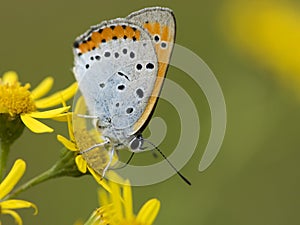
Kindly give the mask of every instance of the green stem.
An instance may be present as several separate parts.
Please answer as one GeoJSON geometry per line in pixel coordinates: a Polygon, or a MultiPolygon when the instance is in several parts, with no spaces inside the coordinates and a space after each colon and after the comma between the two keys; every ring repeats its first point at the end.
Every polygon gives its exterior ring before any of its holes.
{"type": "Polygon", "coordinates": [[[15,140],[19,138],[23,131],[25,126],[20,118],[20,116],[13,116],[13,118],[10,114],[6,113],[0,113],[0,181],[1,183],[3,179],[6,171],[6,168],[7,160],[11,144],[13,144],[15,140]]]}
{"type": "Polygon", "coordinates": [[[53,178],[59,178],[57,177],[67,176],[76,177],[85,175],[80,172],[79,172],[75,163],[74,153],[70,151],[64,149],[62,152],[61,156],[59,159],[51,168],[37,176],[33,178],[24,184],[19,187],[13,192],[5,197],[5,199],[10,199],[17,196],[18,195],[28,189],[36,185],[44,182],[53,178]]]}
{"type": "Polygon", "coordinates": [[[36,185],[44,182],[48,180],[57,176],[57,174],[53,173],[53,167],[51,168],[37,176],[33,178],[24,184],[19,187],[12,193],[6,196],[5,199],[10,199],[15,197],[22,192],[23,192],[32,187],[36,185]]]}
{"type": "Polygon", "coordinates": [[[8,155],[10,148],[10,144],[4,141],[0,141],[0,184],[3,179],[6,171],[6,167],[8,155]]]}

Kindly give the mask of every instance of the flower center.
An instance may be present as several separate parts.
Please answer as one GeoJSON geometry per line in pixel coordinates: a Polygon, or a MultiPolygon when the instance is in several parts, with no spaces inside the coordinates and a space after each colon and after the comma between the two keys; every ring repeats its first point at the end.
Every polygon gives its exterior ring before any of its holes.
{"type": "Polygon", "coordinates": [[[1,78],[0,80],[0,113],[8,113],[12,116],[17,115],[23,113],[29,113],[35,111],[36,109],[35,103],[31,97],[31,93],[28,89],[30,88],[30,84],[26,84],[22,87],[17,81],[12,83],[6,83],[1,81],[1,78]]]}

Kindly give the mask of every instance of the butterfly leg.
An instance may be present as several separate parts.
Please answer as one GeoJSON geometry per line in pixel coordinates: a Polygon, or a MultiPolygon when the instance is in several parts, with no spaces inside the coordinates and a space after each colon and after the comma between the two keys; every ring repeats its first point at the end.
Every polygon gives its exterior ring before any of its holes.
{"type": "Polygon", "coordinates": [[[98,119],[98,116],[88,115],[80,114],[76,114],[77,117],[89,119],[98,119]]]}
{"type": "Polygon", "coordinates": [[[110,143],[110,141],[107,137],[104,142],[96,144],[92,146],[87,149],[84,150],[80,152],[82,154],[87,152],[97,147],[103,146],[110,143]]]}
{"type": "Polygon", "coordinates": [[[109,157],[109,160],[107,164],[103,170],[102,175],[102,177],[104,177],[106,172],[108,169],[112,161],[115,149],[113,145],[111,149],[110,149],[108,153],[109,157]]]}

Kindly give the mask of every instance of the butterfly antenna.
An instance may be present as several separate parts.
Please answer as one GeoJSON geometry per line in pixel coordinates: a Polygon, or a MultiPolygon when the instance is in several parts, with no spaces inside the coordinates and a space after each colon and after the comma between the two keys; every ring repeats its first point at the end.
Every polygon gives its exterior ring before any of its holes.
{"type": "Polygon", "coordinates": [[[175,167],[168,159],[160,149],[148,140],[146,139],[142,139],[154,147],[162,156],[174,170],[182,179],[184,181],[189,185],[191,185],[191,182],[176,169],[175,167]]]}
{"type": "MultiPolygon", "coordinates": [[[[133,151],[129,158],[125,164],[128,165],[132,159],[134,155],[134,153],[133,151]]],[[[125,166],[124,165],[124,167],[125,167],[125,166]]]]}

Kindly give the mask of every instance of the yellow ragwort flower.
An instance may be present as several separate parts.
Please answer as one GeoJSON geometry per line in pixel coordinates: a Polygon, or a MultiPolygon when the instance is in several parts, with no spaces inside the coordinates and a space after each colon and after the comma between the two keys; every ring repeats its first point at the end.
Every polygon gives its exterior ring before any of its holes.
{"type": "Polygon", "coordinates": [[[300,89],[300,9],[299,5],[286,1],[265,0],[265,1],[234,0],[226,2],[226,6],[222,12],[221,17],[223,32],[228,39],[232,44],[255,60],[275,73],[280,83],[293,90],[293,88],[300,97],[299,87],[300,89]]]}
{"type": "MultiPolygon", "coordinates": [[[[77,116],[79,114],[85,115],[86,110],[83,98],[81,97],[76,104],[75,109],[73,113],[75,115],[68,114],[67,117],[68,125],[69,139],[61,135],[57,135],[58,141],[62,143],[65,147],[67,149],[74,152],[76,154],[75,159],[76,164],[79,171],[83,173],[90,172],[98,183],[103,186],[106,190],[110,190],[106,182],[102,177],[103,171],[106,167],[110,159],[107,151],[104,146],[100,146],[93,149],[89,151],[84,151],[87,149],[96,144],[103,142],[99,133],[94,129],[88,130],[86,126],[85,119],[77,116]]],[[[108,179],[111,175],[114,179],[118,179],[118,175],[112,171],[107,171],[106,176],[108,179]]],[[[111,166],[115,164],[117,160],[117,155],[115,154],[111,163],[111,166]]]]}
{"type": "Polygon", "coordinates": [[[111,190],[111,193],[106,192],[103,189],[99,190],[99,200],[101,207],[95,211],[90,218],[85,224],[88,225],[146,225],[152,225],[159,211],[160,207],[160,201],[154,198],[149,200],[142,206],[137,215],[134,214],[133,209],[132,189],[128,180],[126,180],[124,186],[113,182],[109,182],[109,186],[111,190]]]}
{"type": "MultiPolygon", "coordinates": [[[[11,170],[4,180],[2,182],[0,185],[0,217],[2,213],[3,214],[7,214],[12,216],[15,220],[18,225],[22,225],[22,220],[18,213],[15,211],[16,209],[27,208],[34,208],[35,211],[34,214],[37,214],[37,209],[36,205],[30,202],[22,200],[14,199],[5,199],[5,198],[11,191],[24,174],[26,168],[26,164],[23,160],[19,159],[17,160],[16,160],[11,170]]],[[[1,225],[1,221],[0,219],[0,223],[1,225]]]]}
{"type": "Polygon", "coordinates": [[[9,114],[11,118],[19,116],[24,124],[33,132],[38,133],[52,132],[53,129],[37,120],[38,119],[54,118],[58,117],[67,111],[70,107],[62,107],[55,109],[44,111],[38,111],[38,109],[43,109],[55,106],[61,104],[62,100],[67,100],[74,96],[77,89],[77,83],[74,83],[69,87],[50,96],[45,98],[41,98],[49,92],[52,87],[53,83],[53,77],[48,77],[41,82],[34,90],[30,91],[30,84],[21,85],[18,80],[18,76],[15,71],[10,71],[5,73],[0,80],[0,114],[9,114]]]}

